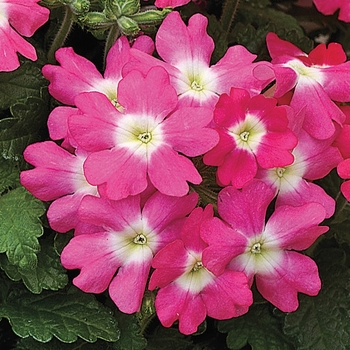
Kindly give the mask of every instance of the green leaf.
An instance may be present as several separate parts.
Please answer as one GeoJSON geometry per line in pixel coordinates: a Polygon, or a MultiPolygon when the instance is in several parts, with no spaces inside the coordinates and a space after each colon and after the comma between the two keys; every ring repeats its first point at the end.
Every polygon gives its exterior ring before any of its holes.
{"type": "Polygon", "coordinates": [[[239,350],[247,344],[250,344],[253,350],[289,350],[294,349],[288,339],[282,332],[282,328],[279,319],[272,314],[270,304],[266,303],[252,306],[247,314],[242,316],[225,321],[220,321],[219,323],[218,330],[223,333],[228,333],[227,340],[227,345],[229,349],[239,350]]]}
{"type": "Polygon", "coordinates": [[[65,290],[57,292],[45,291],[39,295],[31,293],[17,284],[9,293],[0,306],[0,317],[4,317],[8,319],[15,334],[23,338],[31,336],[35,339],[41,342],[49,342],[54,336],[61,341],[67,343],[75,342],[79,337],[88,342],[95,342],[98,338],[112,342],[118,341],[120,332],[111,311],[95,300],[94,295],[84,293],[73,287],[67,291],[65,290]]]}
{"type": "Polygon", "coordinates": [[[20,185],[19,180],[19,166],[18,162],[14,162],[10,160],[4,160],[6,159],[0,157],[0,195],[11,188],[15,188],[19,186],[20,185]]]}
{"type": "Polygon", "coordinates": [[[350,347],[350,282],[350,270],[345,264],[346,257],[344,251],[338,248],[328,248],[320,251],[315,259],[318,263],[322,285],[322,289],[317,297],[309,297],[305,295],[300,295],[300,307],[296,312],[287,314],[285,318],[284,329],[285,334],[294,338],[298,350],[305,349],[329,350],[330,349],[349,349],[350,347]]]}
{"type": "Polygon", "coordinates": [[[23,102],[16,103],[11,108],[11,112],[14,118],[8,118],[0,120],[0,153],[5,158],[10,158],[16,160],[21,159],[23,152],[27,145],[41,139],[42,138],[40,132],[46,125],[48,113],[48,105],[46,101],[37,97],[31,97],[23,102]],[[12,120],[12,126],[9,128],[9,121],[12,120]]]}
{"type": "Polygon", "coordinates": [[[42,343],[37,341],[32,338],[26,338],[20,340],[15,350],[113,350],[113,345],[116,343],[109,343],[101,340],[97,340],[97,341],[93,343],[89,343],[81,339],[73,343],[63,343],[58,340],[54,338],[47,343],[42,343]]]}
{"type": "Polygon", "coordinates": [[[68,282],[68,277],[66,271],[62,266],[60,262],[59,256],[54,249],[53,244],[48,238],[41,241],[41,250],[38,254],[38,263],[36,267],[32,269],[21,268],[15,265],[11,265],[4,254],[0,254],[0,266],[11,280],[18,281],[22,279],[25,285],[32,293],[39,294],[45,289],[48,290],[59,290],[66,286],[68,282]]]}
{"type": "Polygon", "coordinates": [[[122,350],[141,350],[146,348],[147,344],[146,339],[142,336],[140,327],[136,318],[135,315],[127,315],[120,312],[116,312],[115,316],[118,322],[121,334],[120,333],[120,338],[117,342],[113,344],[113,349],[122,350]]]}
{"type": "Polygon", "coordinates": [[[43,234],[43,229],[39,217],[45,213],[45,207],[43,203],[34,197],[22,187],[11,191],[0,197],[0,253],[6,252],[10,264],[18,266],[21,268],[34,268],[37,264],[37,254],[40,250],[40,246],[37,238],[43,234]]]}
{"type": "Polygon", "coordinates": [[[14,71],[10,72],[0,72],[0,109],[7,109],[21,99],[25,99],[32,96],[41,97],[41,89],[47,85],[47,81],[43,76],[41,72],[41,66],[28,60],[22,62],[20,67],[14,71]]]}

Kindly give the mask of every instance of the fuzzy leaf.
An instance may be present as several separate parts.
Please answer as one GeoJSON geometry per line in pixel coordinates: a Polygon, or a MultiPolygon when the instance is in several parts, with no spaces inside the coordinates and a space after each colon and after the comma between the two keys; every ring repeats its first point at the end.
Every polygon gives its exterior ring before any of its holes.
{"type": "Polygon", "coordinates": [[[253,350],[290,350],[294,348],[286,336],[282,332],[281,325],[279,319],[273,316],[269,303],[252,306],[247,314],[237,318],[233,318],[229,320],[219,322],[218,330],[223,333],[229,333],[226,340],[228,348],[238,350],[245,346],[247,343],[251,346],[253,350]]]}
{"type": "Polygon", "coordinates": [[[320,271],[320,275],[323,285],[318,297],[309,297],[304,295],[300,295],[300,307],[296,312],[287,314],[285,318],[284,329],[285,334],[294,338],[298,350],[305,349],[329,350],[330,349],[349,349],[350,347],[350,282],[350,271],[345,264],[346,257],[343,250],[336,248],[327,248],[319,252],[316,258],[320,271]]]}
{"type": "Polygon", "coordinates": [[[41,250],[38,255],[38,263],[36,267],[32,269],[21,268],[15,265],[11,265],[4,254],[0,254],[0,266],[11,280],[18,281],[22,279],[25,285],[32,293],[39,294],[45,289],[48,290],[57,290],[61,289],[67,285],[68,279],[66,271],[62,266],[60,262],[59,256],[56,252],[49,239],[41,240],[41,250]]]}
{"type": "Polygon", "coordinates": [[[120,350],[141,350],[146,348],[147,344],[146,339],[142,336],[140,328],[135,315],[127,315],[120,312],[116,312],[115,316],[118,322],[121,334],[119,340],[113,344],[113,349],[120,350]]]}
{"type": "Polygon", "coordinates": [[[19,164],[10,160],[4,160],[6,159],[0,157],[0,195],[5,191],[9,190],[8,189],[17,187],[20,185],[19,180],[19,164]]]}
{"type": "Polygon", "coordinates": [[[0,120],[0,153],[5,158],[10,158],[16,160],[21,159],[23,152],[27,145],[36,141],[40,140],[40,129],[45,128],[48,114],[48,106],[46,101],[37,97],[29,97],[26,101],[14,104],[11,108],[11,112],[14,118],[8,118],[0,120]],[[9,128],[9,122],[13,122],[9,128]]]}
{"type": "Polygon", "coordinates": [[[98,340],[94,343],[90,343],[80,339],[73,343],[67,344],[69,343],[61,343],[58,339],[54,338],[47,343],[42,343],[37,341],[32,338],[26,338],[20,340],[15,350],[75,350],[113,350],[114,343],[104,342],[106,341],[98,340]]]}
{"type": "Polygon", "coordinates": [[[61,341],[67,343],[74,343],[79,337],[88,342],[94,342],[99,338],[108,341],[118,341],[120,332],[111,311],[98,302],[93,295],[84,293],[73,287],[66,291],[53,292],[45,291],[39,295],[32,293],[16,284],[15,287],[7,296],[0,306],[0,317],[4,317],[8,319],[14,332],[19,336],[23,338],[31,336],[35,339],[41,342],[49,342],[54,336],[61,341]]]}
{"type": "Polygon", "coordinates": [[[35,63],[25,60],[19,68],[12,72],[0,72],[0,109],[7,109],[21,99],[25,99],[32,96],[39,97],[41,96],[41,89],[47,85],[46,79],[42,76],[41,67],[35,63]]]}
{"type": "Polygon", "coordinates": [[[10,264],[18,266],[21,268],[34,268],[37,264],[37,254],[40,250],[40,246],[37,238],[43,234],[43,229],[39,217],[45,213],[45,207],[43,203],[34,197],[22,187],[11,191],[0,197],[0,253],[6,252],[10,264]]]}

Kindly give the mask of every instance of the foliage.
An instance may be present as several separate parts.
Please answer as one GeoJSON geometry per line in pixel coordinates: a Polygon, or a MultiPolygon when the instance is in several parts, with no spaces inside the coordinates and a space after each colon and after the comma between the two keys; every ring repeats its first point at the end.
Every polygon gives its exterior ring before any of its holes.
{"type": "MultiPolygon", "coordinates": [[[[10,347],[16,349],[81,350],[204,349],[233,349],[274,350],[313,349],[322,350],[350,348],[350,209],[345,199],[338,193],[341,181],[334,171],[321,181],[323,188],[337,200],[337,213],[326,222],[331,228],[324,238],[320,238],[307,252],[318,264],[323,287],[317,297],[300,295],[300,308],[293,313],[283,314],[266,302],[254,304],[248,313],[240,317],[223,321],[208,320],[197,335],[185,336],[179,333],[176,324],[168,329],[160,325],[153,311],[143,309],[140,313],[129,315],[121,313],[110,304],[107,293],[96,295],[84,293],[71,285],[76,272],[67,273],[60,263],[59,255],[71,236],[58,234],[47,226],[45,214],[48,205],[35,198],[20,185],[19,173],[29,167],[23,160],[23,151],[30,144],[48,139],[46,124],[53,105],[59,103],[49,96],[47,88],[48,83],[41,73],[42,65],[54,62],[53,49],[63,46],[88,47],[90,42],[98,43],[86,54],[99,67],[103,67],[104,43],[108,49],[118,33],[125,33],[131,40],[140,29],[154,37],[158,25],[169,10],[148,10],[139,12],[138,8],[124,9],[121,13],[107,12],[105,5],[112,1],[91,1],[90,7],[78,6],[88,2],[46,0],[41,2],[52,11],[51,23],[40,29],[32,43],[46,43],[40,54],[40,60],[35,62],[22,58],[20,67],[14,72],[0,72],[0,269],[0,348],[10,347]],[[70,28],[64,26],[64,11],[71,11],[70,28]],[[54,34],[58,21],[67,33],[54,34]]],[[[237,1],[235,6],[228,6],[229,0],[222,6],[221,1],[207,0],[205,9],[192,3],[179,8],[183,17],[187,18],[195,12],[202,12],[209,20],[208,31],[216,44],[211,64],[217,63],[222,58],[228,47],[238,44],[244,46],[261,60],[269,58],[265,42],[266,34],[272,31],[309,53],[320,36],[330,37],[344,46],[346,53],[350,50],[350,24],[339,22],[335,16],[323,16],[313,7],[306,12],[293,1],[245,0],[237,1]]],[[[215,171],[197,158],[194,163],[204,179],[203,186],[191,186],[200,194],[200,205],[214,202],[221,187],[212,182],[215,171]]]]}

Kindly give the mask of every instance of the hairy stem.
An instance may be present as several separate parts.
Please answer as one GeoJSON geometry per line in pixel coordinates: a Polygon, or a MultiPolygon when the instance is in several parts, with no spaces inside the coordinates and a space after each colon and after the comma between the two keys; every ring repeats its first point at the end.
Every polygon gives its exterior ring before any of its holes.
{"type": "Polygon", "coordinates": [[[239,5],[240,1],[241,0],[225,0],[224,4],[223,5],[222,12],[220,20],[222,27],[226,34],[226,38],[230,31],[233,21],[239,5]]]}
{"type": "Polygon", "coordinates": [[[118,24],[114,24],[110,29],[106,40],[104,51],[104,67],[105,69],[107,55],[110,49],[116,41],[120,35],[120,30],[118,24]]]}
{"type": "Polygon", "coordinates": [[[63,45],[69,34],[72,28],[73,24],[73,13],[69,7],[65,5],[65,10],[63,19],[59,29],[52,43],[49,51],[48,52],[48,62],[52,64],[56,62],[55,58],[55,54],[56,50],[63,46],[63,45]]]}

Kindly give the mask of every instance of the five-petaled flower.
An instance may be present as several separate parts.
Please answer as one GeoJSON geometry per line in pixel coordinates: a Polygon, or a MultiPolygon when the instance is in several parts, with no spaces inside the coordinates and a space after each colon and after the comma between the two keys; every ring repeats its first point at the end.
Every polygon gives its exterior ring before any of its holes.
{"type": "Polygon", "coordinates": [[[218,211],[221,218],[213,218],[204,222],[201,227],[201,237],[209,245],[203,253],[203,262],[212,273],[219,274],[227,268],[245,273],[251,286],[255,277],[257,289],[263,297],[284,312],[295,311],[299,304],[297,294],[301,292],[310,295],[317,295],[321,287],[321,283],[316,263],[310,258],[295,251],[306,249],[322,234],[328,230],[328,226],[317,226],[325,219],[326,211],[320,203],[309,203],[298,207],[286,206],[281,206],[277,208],[265,224],[266,211],[275,194],[266,184],[257,180],[253,180],[239,191],[233,187],[226,187],[219,193],[218,204],[218,211]],[[241,236],[245,237],[245,241],[242,245],[241,236]]]}

